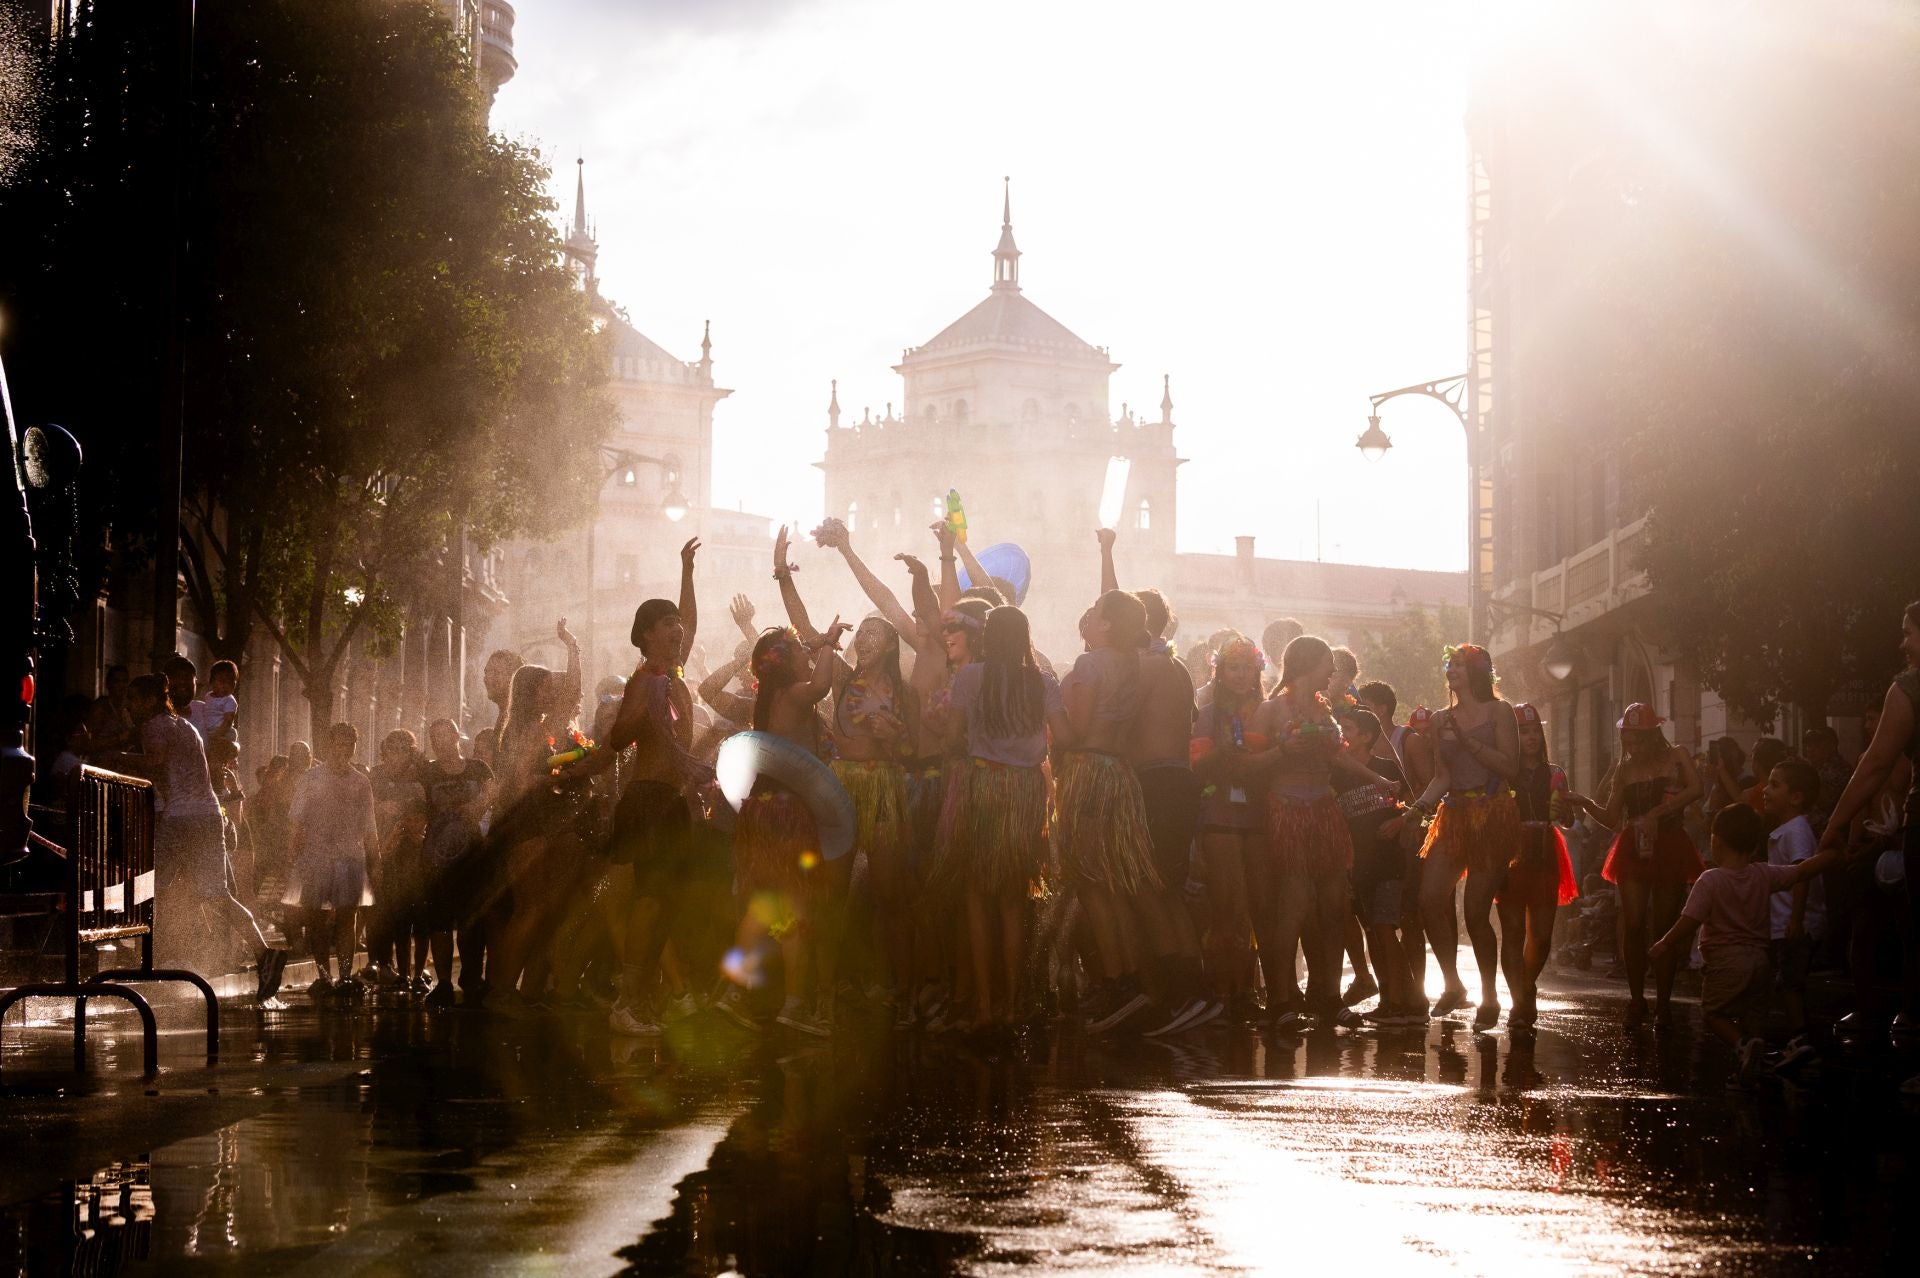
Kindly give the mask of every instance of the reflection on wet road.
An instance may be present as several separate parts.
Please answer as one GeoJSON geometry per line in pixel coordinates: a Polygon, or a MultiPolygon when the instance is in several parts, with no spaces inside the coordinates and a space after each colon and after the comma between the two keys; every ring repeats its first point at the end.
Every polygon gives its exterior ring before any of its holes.
{"type": "Polygon", "coordinates": [[[1614,1003],[1587,993],[1546,1007],[1536,1048],[1471,1034],[1463,1024],[1290,1038],[1225,1027],[1173,1043],[1103,1043],[1060,1032],[990,1048],[850,1032],[821,1048],[754,1040],[720,1023],[688,1022],[666,1044],[611,1041],[586,1017],[508,1021],[463,1011],[428,1017],[406,1006],[347,1014],[299,1009],[263,1029],[236,1015],[225,1065],[205,1072],[177,1036],[157,1088],[123,1087],[107,1069],[73,1089],[51,1030],[9,1050],[0,1139],[28,1156],[7,1182],[42,1186],[0,1213],[0,1272],[581,1273],[1275,1272],[1323,1262],[1353,1273],[1861,1272],[1913,1254],[1914,1115],[1845,1061],[1806,1091],[1728,1094],[1722,1060],[1689,1028],[1631,1039],[1611,1028],[1614,1003]],[[60,1148],[35,1144],[51,1114],[79,1139],[122,1147],[84,1170],[65,1170],[60,1148]],[[159,1114],[191,1131],[142,1148],[159,1114]]]}

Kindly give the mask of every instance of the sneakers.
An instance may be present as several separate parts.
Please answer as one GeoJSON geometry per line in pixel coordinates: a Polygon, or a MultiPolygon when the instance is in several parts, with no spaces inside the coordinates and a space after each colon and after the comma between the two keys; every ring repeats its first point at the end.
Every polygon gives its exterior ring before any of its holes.
{"type": "Polygon", "coordinates": [[[1371,979],[1363,980],[1356,978],[1341,995],[1342,1006],[1353,1007],[1377,996],[1380,992],[1377,983],[1371,979]]]}
{"type": "Polygon", "coordinates": [[[761,1029],[759,1022],[752,1016],[748,1008],[744,992],[735,987],[727,990],[714,1004],[714,1009],[736,1026],[749,1032],[758,1033],[761,1029]]]}
{"type": "Polygon", "coordinates": [[[1098,1034],[1110,1032],[1118,1028],[1127,1021],[1147,1009],[1152,1002],[1146,993],[1136,989],[1122,988],[1116,992],[1115,1000],[1110,1009],[1096,1019],[1090,1018],[1086,1027],[1088,1032],[1098,1034]]]}
{"type": "Polygon", "coordinates": [[[685,993],[669,1001],[661,1018],[662,1024],[668,1024],[687,1019],[700,1013],[704,1008],[703,1002],[692,993],[685,993]]]}
{"type": "Polygon", "coordinates": [[[776,1018],[778,1023],[796,1032],[818,1038],[828,1038],[831,1033],[831,1027],[826,1021],[807,1012],[799,998],[788,998],[776,1018]]]}
{"type": "Polygon", "coordinates": [[[1367,1023],[1362,1015],[1346,1005],[1328,1009],[1320,1016],[1322,1029],[1337,1027],[1356,1029],[1364,1027],[1367,1023]]]}
{"type": "Polygon", "coordinates": [[[1803,1033],[1793,1037],[1786,1045],[1775,1067],[1776,1072],[1783,1074],[1795,1073],[1817,1059],[1818,1053],[1816,1048],[1803,1033]]]}
{"type": "Polygon", "coordinates": [[[1175,1005],[1167,1016],[1143,1032],[1145,1037],[1160,1037],[1181,1031],[1205,1013],[1209,1006],[1205,999],[1193,998],[1175,1005]]]}
{"type": "Polygon", "coordinates": [[[1748,1086],[1760,1074],[1766,1062],[1766,1047],[1764,1041],[1756,1036],[1743,1040],[1736,1051],[1738,1067],[1735,1077],[1739,1086],[1748,1086]]]}
{"type": "Polygon", "coordinates": [[[1297,1005],[1283,1005],[1274,1011],[1271,1024],[1274,1029],[1281,1032],[1296,1032],[1303,1028],[1306,1021],[1305,1009],[1297,1005]]]}
{"type": "Polygon", "coordinates": [[[617,1003],[609,1014],[608,1023],[610,1033],[624,1037],[641,1037],[657,1035],[662,1031],[660,1025],[642,1017],[633,1009],[617,1003]]]}

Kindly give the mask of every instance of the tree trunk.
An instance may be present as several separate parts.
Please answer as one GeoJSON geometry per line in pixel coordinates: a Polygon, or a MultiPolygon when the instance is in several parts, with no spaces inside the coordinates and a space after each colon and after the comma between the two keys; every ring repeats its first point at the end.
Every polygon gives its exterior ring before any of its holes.
{"type": "Polygon", "coordinates": [[[336,685],[336,663],[311,670],[303,684],[303,693],[309,705],[309,728],[313,745],[318,750],[326,732],[335,721],[336,685]]]}

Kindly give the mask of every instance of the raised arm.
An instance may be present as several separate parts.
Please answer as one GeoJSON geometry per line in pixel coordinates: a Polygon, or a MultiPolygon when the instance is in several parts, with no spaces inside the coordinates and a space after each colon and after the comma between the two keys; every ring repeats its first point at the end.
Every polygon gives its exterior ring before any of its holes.
{"type": "Polygon", "coordinates": [[[684,628],[684,643],[677,664],[684,665],[694,651],[698,622],[697,604],[694,583],[695,558],[701,544],[696,536],[687,540],[680,552],[682,566],[679,603],[679,612],[684,628]]]}
{"type": "Polygon", "coordinates": [[[960,593],[955,568],[955,549],[956,539],[952,530],[944,519],[934,522],[931,528],[939,544],[941,573],[938,591],[938,605],[943,614],[959,601],[960,593]]]}
{"type": "Polygon", "coordinates": [[[894,557],[907,567],[910,577],[914,616],[920,640],[923,644],[930,639],[937,642],[941,617],[940,604],[926,567],[917,557],[903,552],[894,557]]]}
{"type": "Polygon", "coordinates": [[[840,638],[851,627],[836,616],[827,630],[808,642],[808,647],[816,653],[810,682],[805,686],[808,704],[817,703],[832,691],[840,664],[837,649],[840,638]]]}
{"type": "Polygon", "coordinates": [[[648,677],[636,677],[628,680],[624,688],[620,707],[606,737],[582,758],[563,767],[559,775],[566,780],[582,779],[595,775],[613,766],[624,749],[651,734],[660,733],[660,728],[648,711],[648,686],[654,681],[648,677]]]}
{"type": "Polygon", "coordinates": [[[757,640],[758,634],[753,625],[756,612],[754,604],[745,594],[734,594],[728,614],[749,645],[757,640]]]}
{"type": "Polygon", "coordinates": [[[566,648],[568,659],[566,669],[560,674],[561,686],[557,701],[560,706],[565,707],[569,719],[578,714],[582,699],[582,674],[579,643],[568,628],[566,618],[561,618],[556,625],[556,636],[566,648]]]}
{"type": "Polygon", "coordinates": [[[1102,528],[1095,531],[1100,548],[1101,564],[1101,581],[1100,590],[1103,595],[1120,589],[1113,554],[1116,537],[1114,529],[1102,528]]]}
{"type": "Polygon", "coordinates": [[[918,652],[919,646],[914,640],[916,628],[911,617],[892,590],[877,577],[851,545],[850,532],[836,521],[828,521],[817,534],[822,546],[838,549],[864,593],[901,637],[909,642],[918,652]]]}
{"type": "Polygon", "coordinates": [[[734,658],[714,671],[699,686],[698,695],[705,704],[731,722],[744,723],[750,720],[752,702],[730,691],[731,681],[750,663],[752,646],[742,644],[742,651],[737,652],[734,658]]]}
{"type": "MultiPolygon", "coordinates": [[[[966,541],[955,538],[955,544],[961,563],[965,568],[974,587],[989,587],[993,585],[991,577],[978,562],[966,541]]],[[[1004,602],[1011,604],[1013,600],[1009,599],[1004,602]]]]}
{"type": "Polygon", "coordinates": [[[790,621],[803,640],[810,645],[821,636],[812,625],[792,578],[792,565],[788,562],[789,544],[789,528],[782,524],[777,535],[774,551],[774,572],[784,606],[790,621]]]}

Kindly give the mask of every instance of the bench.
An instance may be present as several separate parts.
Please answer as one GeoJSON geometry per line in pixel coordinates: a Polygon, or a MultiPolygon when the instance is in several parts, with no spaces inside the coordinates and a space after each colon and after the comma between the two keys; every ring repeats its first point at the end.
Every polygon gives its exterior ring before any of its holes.
{"type": "Polygon", "coordinates": [[[201,992],[206,1006],[207,1056],[210,1064],[218,1059],[219,1010],[214,989],[194,971],[153,967],[154,891],[154,797],[151,782],[88,766],[81,768],[70,803],[65,893],[0,896],[0,913],[19,917],[51,905],[65,944],[65,980],[24,984],[0,994],[0,1031],[11,1005],[32,997],[72,999],[75,1070],[86,1068],[86,1012],[88,999],[110,997],[130,1004],[142,1022],[144,1072],[148,1078],[157,1074],[157,1027],[151,1007],[133,984],[171,981],[191,984],[201,992]],[[140,941],[140,966],[99,971],[83,982],[80,975],[80,953],[86,947],[135,938],[140,941]]]}

